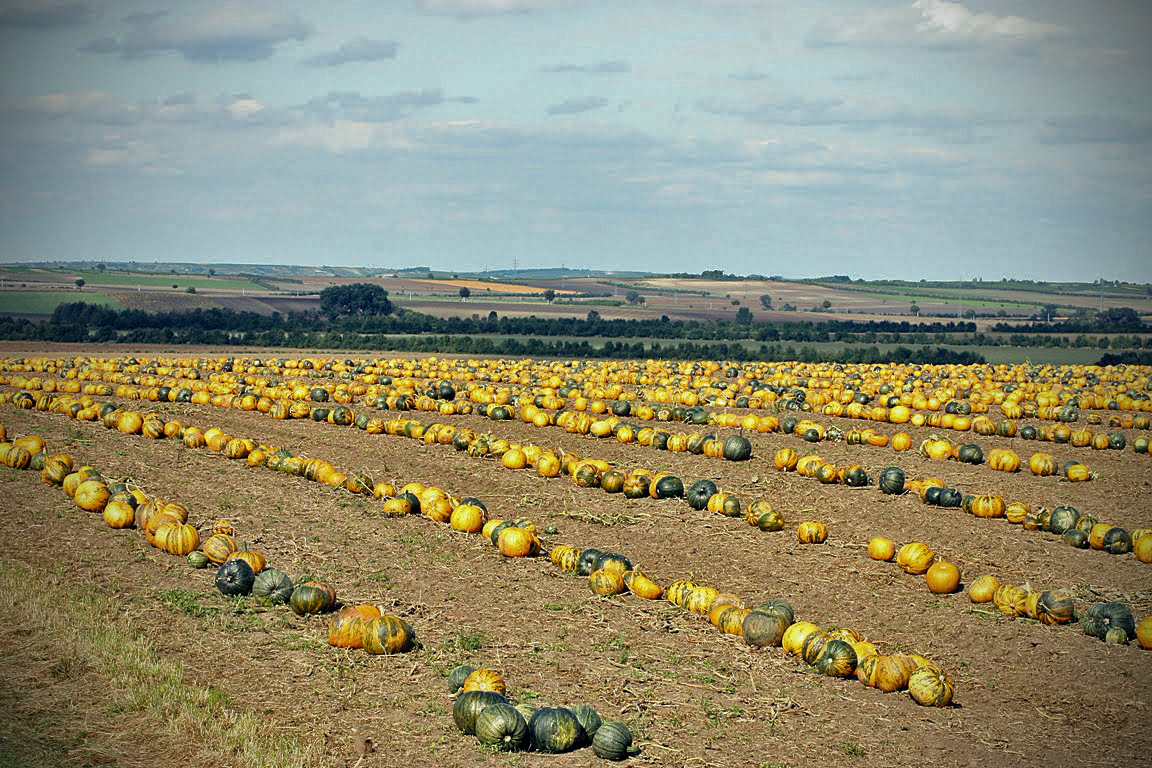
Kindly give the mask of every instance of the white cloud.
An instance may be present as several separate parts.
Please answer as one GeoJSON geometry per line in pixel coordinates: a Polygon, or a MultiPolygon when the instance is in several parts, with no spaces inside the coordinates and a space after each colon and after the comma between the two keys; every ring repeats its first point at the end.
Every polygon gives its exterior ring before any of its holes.
{"type": "Polygon", "coordinates": [[[1018,46],[1031,45],[1066,36],[1071,32],[1066,27],[1016,16],[973,12],[962,3],[951,0],[916,0],[909,4],[892,8],[863,11],[855,15],[842,18],[826,18],[810,32],[807,41],[813,47],[842,45],[909,46],[951,48],[991,46],[1018,46]]]}
{"type": "Polygon", "coordinates": [[[347,120],[334,120],[330,122],[313,121],[282,129],[272,136],[269,143],[274,146],[295,146],[309,148],[318,148],[332,154],[378,149],[389,149],[398,150],[411,148],[413,144],[404,134],[403,128],[395,124],[347,120]]]}

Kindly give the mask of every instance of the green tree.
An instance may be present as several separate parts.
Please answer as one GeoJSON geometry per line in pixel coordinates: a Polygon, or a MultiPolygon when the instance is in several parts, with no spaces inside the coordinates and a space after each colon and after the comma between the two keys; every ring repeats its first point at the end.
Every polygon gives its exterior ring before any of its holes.
{"type": "Polygon", "coordinates": [[[543,292],[543,297],[545,301],[551,303],[555,299],[556,295],[556,291],[550,288],[543,292]]]}
{"type": "Polygon", "coordinates": [[[82,291],[82,289],[86,282],[83,278],[79,278],[74,281],[76,286],[77,286],[78,290],[82,291]]]}
{"type": "Polygon", "coordinates": [[[910,305],[909,312],[914,316],[919,316],[921,309],[918,304],[914,302],[910,305]]]}
{"type": "Polygon", "coordinates": [[[764,309],[771,310],[772,308],[772,299],[770,295],[765,294],[760,296],[760,301],[764,309]]]}
{"type": "Polygon", "coordinates": [[[393,306],[388,297],[388,292],[378,285],[367,283],[353,283],[351,284],[326,287],[320,294],[321,313],[332,319],[356,316],[382,316],[392,314],[393,306]]]}
{"type": "Polygon", "coordinates": [[[587,313],[586,317],[586,321],[590,323],[597,322],[601,320],[601,314],[597,310],[593,309],[587,313]]]}
{"type": "Polygon", "coordinates": [[[625,299],[627,303],[635,305],[643,304],[645,300],[643,296],[636,290],[631,290],[626,294],[625,299]]]}
{"type": "Polygon", "coordinates": [[[742,306],[737,310],[736,317],[736,323],[743,325],[749,325],[752,323],[753,317],[751,310],[747,307],[742,306]]]}
{"type": "Polygon", "coordinates": [[[461,286],[458,292],[460,297],[462,301],[467,299],[470,297],[471,293],[470,289],[466,286],[461,286]]]}

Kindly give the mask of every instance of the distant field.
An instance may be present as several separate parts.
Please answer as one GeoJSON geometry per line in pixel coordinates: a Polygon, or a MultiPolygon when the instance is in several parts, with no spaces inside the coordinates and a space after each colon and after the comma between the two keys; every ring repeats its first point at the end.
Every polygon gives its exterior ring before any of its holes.
{"type": "Polygon", "coordinates": [[[91,291],[41,291],[19,290],[2,290],[0,294],[0,313],[21,315],[30,314],[51,314],[59,304],[79,301],[118,308],[122,306],[116,299],[102,293],[91,291]]]}
{"type": "Polygon", "coordinates": [[[192,286],[198,290],[247,291],[267,292],[267,288],[243,278],[197,276],[193,275],[155,275],[93,270],[60,270],[12,268],[0,272],[6,280],[16,280],[32,282],[71,284],[77,279],[84,279],[87,286],[111,287],[116,286],[163,288],[171,289],[175,284],[180,291],[192,286]]]}

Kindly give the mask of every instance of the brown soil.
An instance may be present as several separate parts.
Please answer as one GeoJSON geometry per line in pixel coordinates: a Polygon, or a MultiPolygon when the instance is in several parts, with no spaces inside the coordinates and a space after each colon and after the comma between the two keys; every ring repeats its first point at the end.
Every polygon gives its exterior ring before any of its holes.
{"type": "MultiPolygon", "coordinates": [[[[754,603],[776,596],[791,600],[800,619],[857,629],[882,647],[920,654],[940,663],[956,680],[956,707],[941,710],[918,707],[905,693],[885,694],[854,681],[825,678],[778,650],[756,651],[668,603],[592,596],[585,582],[538,559],[504,559],[484,538],[457,533],[420,518],[382,519],[376,502],[167,441],[150,441],[49,414],[0,407],[9,434],[34,433],[112,477],[133,477],[148,493],[184,503],[198,522],[227,517],[244,540],[289,574],[331,580],[343,600],[382,603],[414,624],[424,647],[402,656],[374,657],[327,647],[324,619],[299,620],[286,610],[238,613],[212,589],[212,575],[149,547],[136,532],[115,532],[32,473],[1,469],[0,556],[57,568],[116,597],[166,652],[182,656],[193,683],[216,686],[284,733],[323,741],[326,766],[585,766],[597,762],[588,749],[562,756],[489,754],[454,729],[445,675],[460,662],[502,671],[513,698],[554,705],[585,703],[636,728],[643,753],[630,764],[659,766],[940,765],[1146,765],[1152,746],[1147,728],[1152,652],[1106,645],[1070,627],[1048,627],[971,605],[966,595],[932,596],[920,578],[867,558],[863,547],[871,536],[924,541],[961,568],[967,582],[984,572],[1035,589],[1068,590],[1083,608],[1089,600],[1124,599],[1142,619],[1152,610],[1152,570],[1131,558],[1071,549],[1050,535],[924,506],[915,498],[820,484],[772,469],[771,458],[780,447],[807,447],[792,436],[753,434],[754,460],[737,464],[472,416],[446,418],[455,425],[692,478],[709,477],[746,500],[765,498],[786,513],[786,529],[764,534],[739,521],[693,511],[681,501],[630,500],[498,465],[409,439],[205,406],[136,403],[132,406],[330,460],[343,471],[365,469],[377,480],[417,481],[485,500],[495,518],[530,518],[561,530],[545,541],[622,552],[661,583],[688,576],[754,603]],[[805,518],[825,521],[832,533],[824,546],[798,545],[794,526],[805,518]],[[213,615],[195,617],[164,600],[166,590],[193,590],[213,615]]],[[[897,454],[888,449],[821,443],[812,450],[837,463],[859,462],[872,472],[896,463],[915,475],[935,475],[959,487],[1050,506],[1062,501],[1131,529],[1152,524],[1149,478],[1136,454],[1048,446],[1059,460],[1082,457],[1101,477],[1080,485],[897,454]]],[[[113,722],[122,764],[171,766],[173,751],[149,748],[150,733],[113,722]]],[[[100,714],[98,699],[63,696],[59,702],[61,720],[92,720],[100,714]]],[[[985,449],[1010,444],[1024,454],[1030,444],[978,437],[985,449]]],[[[0,690],[8,699],[12,671],[0,666],[0,690]]],[[[0,635],[6,655],[27,651],[0,635]]],[[[40,650],[42,663],[53,663],[51,648],[40,650]]],[[[820,417],[848,428],[860,423],[820,417]]]]}

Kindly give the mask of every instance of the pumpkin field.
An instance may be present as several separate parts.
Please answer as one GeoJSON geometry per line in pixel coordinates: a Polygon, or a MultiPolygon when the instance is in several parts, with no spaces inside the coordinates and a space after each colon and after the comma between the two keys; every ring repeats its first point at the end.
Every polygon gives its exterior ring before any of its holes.
{"type": "Polygon", "coordinates": [[[1139,366],[843,365],[781,362],[500,360],[351,353],[91,348],[78,353],[8,348],[0,360],[0,649],[0,766],[252,766],[677,766],[1147,766],[1152,698],[1152,370],[1139,366]]]}

